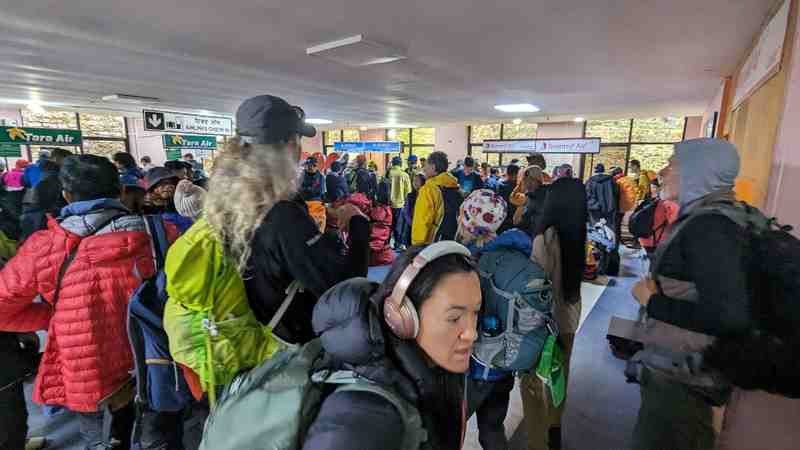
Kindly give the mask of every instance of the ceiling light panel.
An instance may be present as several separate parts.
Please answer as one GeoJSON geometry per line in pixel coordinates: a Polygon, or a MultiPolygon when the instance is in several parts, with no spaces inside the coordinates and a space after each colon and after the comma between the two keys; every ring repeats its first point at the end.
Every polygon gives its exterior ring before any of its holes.
{"type": "Polygon", "coordinates": [[[539,112],[540,108],[532,104],[528,103],[523,103],[521,104],[506,104],[496,105],[494,108],[499,111],[511,113],[532,113],[539,112]]]}

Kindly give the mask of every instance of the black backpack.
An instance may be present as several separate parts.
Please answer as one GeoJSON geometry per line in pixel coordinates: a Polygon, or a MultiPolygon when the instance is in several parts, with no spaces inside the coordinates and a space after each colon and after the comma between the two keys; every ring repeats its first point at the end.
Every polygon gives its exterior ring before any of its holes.
{"type": "Polygon", "coordinates": [[[748,331],[735,335],[720,336],[704,353],[704,361],[710,367],[719,371],[736,386],[746,390],[758,389],[791,398],[800,398],[800,302],[800,240],[790,234],[792,227],[779,225],[775,218],[768,218],[755,208],[743,203],[733,205],[715,205],[697,214],[721,214],[737,223],[743,231],[742,238],[747,244],[747,255],[748,287],[754,326],[748,331]]]}
{"type": "Polygon", "coordinates": [[[390,202],[390,183],[388,177],[384,177],[378,184],[377,190],[376,201],[379,204],[384,205],[388,205],[390,202]]]}
{"type": "Polygon", "coordinates": [[[641,203],[635,210],[630,217],[628,226],[631,234],[636,238],[648,238],[653,237],[662,229],[666,226],[666,222],[657,228],[655,226],[655,216],[656,210],[660,202],[658,199],[648,199],[641,203]]]}
{"type": "Polygon", "coordinates": [[[437,230],[434,241],[436,242],[446,240],[454,240],[457,232],[459,211],[464,199],[463,195],[458,187],[451,188],[439,187],[443,197],[444,209],[444,213],[442,221],[437,230]]]}
{"type": "Polygon", "coordinates": [[[355,172],[355,181],[356,191],[364,194],[371,200],[375,200],[377,187],[376,179],[374,174],[368,170],[363,168],[358,168],[355,172]]]}

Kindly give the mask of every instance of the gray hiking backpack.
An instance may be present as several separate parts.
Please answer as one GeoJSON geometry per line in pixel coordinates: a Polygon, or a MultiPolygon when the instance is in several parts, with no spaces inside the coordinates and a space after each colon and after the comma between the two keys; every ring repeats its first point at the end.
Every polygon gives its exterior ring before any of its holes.
{"type": "Polygon", "coordinates": [[[335,391],[351,391],[370,392],[383,398],[392,404],[401,415],[404,430],[402,449],[407,450],[418,450],[427,437],[420,414],[416,407],[395,393],[363,378],[350,371],[327,371],[313,372],[313,365],[323,352],[320,340],[316,339],[302,346],[292,346],[280,352],[254,369],[235,378],[225,389],[206,422],[200,450],[238,450],[242,449],[295,450],[302,448],[308,429],[314,421],[325,396],[325,385],[338,385],[335,391]]]}

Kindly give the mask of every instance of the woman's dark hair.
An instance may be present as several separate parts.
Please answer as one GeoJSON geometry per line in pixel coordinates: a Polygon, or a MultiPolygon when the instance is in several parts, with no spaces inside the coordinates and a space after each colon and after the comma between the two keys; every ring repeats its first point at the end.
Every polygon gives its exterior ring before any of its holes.
{"type": "Polygon", "coordinates": [[[104,157],[93,155],[81,155],[66,158],[61,168],[59,175],[63,190],[71,195],[73,201],[83,201],[104,198],[115,198],[119,197],[121,190],[118,171],[111,161],[104,157]]]}
{"type": "MultiPolygon", "coordinates": [[[[418,310],[431,295],[437,284],[447,275],[453,274],[475,272],[476,268],[471,260],[461,255],[451,254],[440,257],[426,265],[415,278],[407,290],[406,294],[418,310]]],[[[403,272],[411,263],[416,256],[425,248],[423,245],[410,248],[395,261],[385,279],[376,294],[381,301],[390,295],[403,272]]]]}
{"type": "Polygon", "coordinates": [[[434,166],[436,173],[439,174],[446,172],[448,169],[449,163],[447,155],[443,152],[437,151],[430,154],[426,162],[434,166]]]}
{"type": "Polygon", "coordinates": [[[578,299],[585,266],[585,249],[587,234],[586,225],[588,217],[585,185],[580,180],[573,178],[560,178],[548,187],[548,193],[534,236],[544,234],[550,227],[554,227],[559,238],[561,250],[561,264],[564,296],[568,300],[578,299]]]}
{"type": "Polygon", "coordinates": [[[506,171],[506,175],[509,176],[514,177],[518,176],[520,168],[517,164],[511,164],[507,166],[506,171]]]}
{"type": "Polygon", "coordinates": [[[114,154],[112,158],[113,162],[120,164],[124,168],[128,169],[137,167],[135,160],[132,155],[126,152],[119,152],[114,154]]]}
{"type": "MultiPolygon", "coordinates": [[[[425,428],[429,431],[429,442],[432,448],[452,449],[460,447],[462,435],[461,410],[464,400],[464,376],[460,374],[453,374],[441,369],[430,369],[421,350],[417,345],[408,345],[408,341],[401,341],[385,328],[389,343],[390,354],[399,362],[401,367],[409,374],[419,390],[421,411],[425,428]]],[[[423,268],[409,287],[406,294],[418,310],[431,295],[436,286],[446,275],[472,272],[476,270],[471,260],[461,255],[452,254],[443,256],[431,262],[423,268]]],[[[418,246],[410,249],[396,260],[385,280],[373,296],[382,307],[382,302],[390,295],[403,272],[424,247],[418,246]]],[[[384,317],[381,309],[379,317],[384,317]]]]}
{"type": "Polygon", "coordinates": [[[532,153],[526,158],[529,165],[535,165],[543,170],[547,168],[546,158],[540,153],[532,153]]]}

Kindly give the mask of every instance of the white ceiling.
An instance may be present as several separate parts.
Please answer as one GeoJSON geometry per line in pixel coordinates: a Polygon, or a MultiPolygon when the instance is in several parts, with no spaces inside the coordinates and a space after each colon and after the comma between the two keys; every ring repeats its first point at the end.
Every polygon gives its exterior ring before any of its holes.
{"type": "MultiPolygon", "coordinates": [[[[196,109],[231,113],[246,96],[273,92],[305,108],[309,117],[331,118],[339,124],[362,125],[389,122],[419,124],[488,120],[511,116],[492,110],[494,104],[530,102],[543,108],[539,116],[682,114],[701,113],[719,85],[720,76],[730,74],[765,20],[773,0],[221,0],[80,0],[0,0],[0,103],[32,100],[84,107],[113,92],[162,98],[162,109],[196,109]],[[307,46],[356,34],[406,50],[408,60],[379,66],[353,68],[304,54],[307,46]]],[[[140,107],[101,103],[93,107],[136,111],[140,107]]]]}

